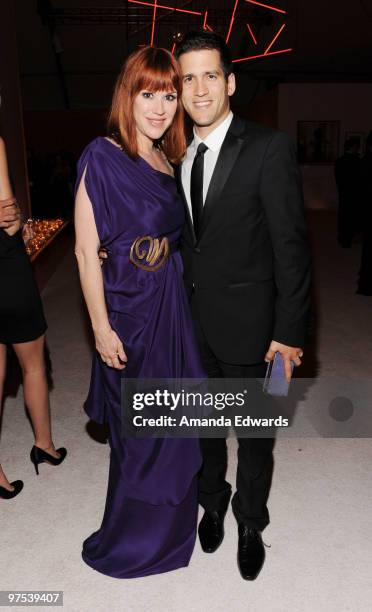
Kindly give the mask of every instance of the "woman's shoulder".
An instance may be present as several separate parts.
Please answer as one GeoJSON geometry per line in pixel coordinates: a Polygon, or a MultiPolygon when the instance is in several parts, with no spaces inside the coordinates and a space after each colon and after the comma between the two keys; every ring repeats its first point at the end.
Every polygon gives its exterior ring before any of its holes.
{"type": "Polygon", "coordinates": [[[119,155],[121,160],[129,159],[120,146],[116,144],[113,140],[103,136],[98,136],[86,145],[79,159],[78,164],[84,163],[84,165],[89,161],[95,161],[101,166],[107,164],[111,165],[111,161],[119,155]]]}
{"type": "Polygon", "coordinates": [[[112,146],[102,135],[94,139],[85,146],[78,160],[77,165],[78,173],[83,171],[87,166],[91,172],[94,168],[97,171],[102,172],[110,166],[110,158],[112,154],[109,147],[106,145],[112,146]]]}
{"type": "Polygon", "coordinates": [[[98,136],[88,143],[84,148],[80,156],[80,160],[88,156],[92,156],[104,154],[104,144],[106,140],[103,136],[98,136]]]}

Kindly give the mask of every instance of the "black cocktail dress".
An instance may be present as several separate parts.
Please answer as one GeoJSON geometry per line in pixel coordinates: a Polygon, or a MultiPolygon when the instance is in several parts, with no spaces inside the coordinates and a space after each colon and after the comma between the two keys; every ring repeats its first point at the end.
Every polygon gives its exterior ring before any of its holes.
{"type": "Polygon", "coordinates": [[[9,236],[4,230],[0,228],[0,343],[5,344],[21,343],[35,340],[45,332],[47,328],[40,296],[34,277],[30,261],[26,251],[20,230],[13,236],[9,236]]]}

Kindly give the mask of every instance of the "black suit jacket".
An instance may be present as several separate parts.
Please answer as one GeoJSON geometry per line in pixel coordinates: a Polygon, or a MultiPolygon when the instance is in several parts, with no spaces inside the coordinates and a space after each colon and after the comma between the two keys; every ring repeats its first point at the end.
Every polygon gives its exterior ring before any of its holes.
{"type": "Polygon", "coordinates": [[[205,201],[199,240],[196,241],[192,223],[182,186],[179,167],[176,176],[185,203],[187,218],[182,238],[185,283],[192,296],[192,308],[214,353],[220,360],[235,364],[251,364],[263,361],[271,339],[288,345],[301,347],[304,343],[309,307],[310,261],[300,175],[292,142],[287,135],[234,116],[222,146],[205,201]]]}

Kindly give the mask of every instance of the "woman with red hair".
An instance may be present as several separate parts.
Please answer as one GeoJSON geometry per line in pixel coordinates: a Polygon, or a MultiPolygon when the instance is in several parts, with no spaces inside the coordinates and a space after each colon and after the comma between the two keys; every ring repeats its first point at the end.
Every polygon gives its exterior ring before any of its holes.
{"type": "Polygon", "coordinates": [[[90,418],[101,423],[108,422],[111,454],[106,507],[101,527],[84,542],[82,555],[85,562],[98,571],[117,578],[130,578],[165,572],[188,565],[195,543],[197,512],[197,474],[201,465],[200,442],[196,439],[122,437],[121,383],[129,379],[179,379],[205,377],[193,334],[193,326],[183,282],[183,268],[178,245],[184,220],[184,208],[177,191],[172,165],[180,162],[186,149],[181,100],[182,81],[175,59],[167,50],[147,47],[131,55],[118,76],[108,123],[108,137],[98,137],[86,147],[79,161],[75,216],[76,230],[76,252],[82,288],[90,317],[96,345],[90,387],[85,409],[90,418]],[[101,269],[98,255],[100,247],[107,251],[108,257],[101,269]]]}

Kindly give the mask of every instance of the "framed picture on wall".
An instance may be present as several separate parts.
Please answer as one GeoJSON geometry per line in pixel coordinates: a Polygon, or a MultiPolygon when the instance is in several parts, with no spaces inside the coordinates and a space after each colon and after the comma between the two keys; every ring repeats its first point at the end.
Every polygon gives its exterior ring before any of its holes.
{"type": "Polygon", "coordinates": [[[302,164],[332,164],[339,155],[339,145],[340,121],[297,121],[297,143],[298,161],[302,164]]]}
{"type": "Polygon", "coordinates": [[[344,146],[346,142],[347,141],[351,139],[358,141],[359,145],[358,153],[359,155],[363,155],[364,154],[365,146],[366,133],[365,132],[361,132],[347,131],[349,132],[345,132],[344,139],[344,146]]]}

